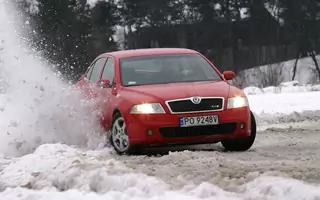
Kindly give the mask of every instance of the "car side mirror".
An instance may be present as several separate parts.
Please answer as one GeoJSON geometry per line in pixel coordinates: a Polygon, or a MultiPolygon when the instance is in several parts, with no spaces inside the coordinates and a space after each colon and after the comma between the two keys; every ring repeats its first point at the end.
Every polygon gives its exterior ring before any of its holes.
{"type": "Polygon", "coordinates": [[[226,80],[231,80],[235,78],[236,76],[236,74],[232,71],[226,71],[222,73],[224,74],[223,75],[226,80]]]}
{"type": "Polygon", "coordinates": [[[109,80],[99,80],[97,84],[98,87],[103,88],[110,88],[111,86],[111,81],[109,80]]]}

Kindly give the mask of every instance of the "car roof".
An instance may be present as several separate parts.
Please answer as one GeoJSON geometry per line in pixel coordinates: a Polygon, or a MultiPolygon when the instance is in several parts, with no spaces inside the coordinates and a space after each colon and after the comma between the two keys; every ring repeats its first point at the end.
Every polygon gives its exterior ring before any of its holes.
{"type": "Polygon", "coordinates": [[[125,50],[110,52],[103,54],[106,55],[110,55],[117,58],[124,58],[135,57],[153,55],[174,54],[198,54],[198,52],[190,49],[182,48],[149,48],[145,49],[141,49],[125,50]]]}

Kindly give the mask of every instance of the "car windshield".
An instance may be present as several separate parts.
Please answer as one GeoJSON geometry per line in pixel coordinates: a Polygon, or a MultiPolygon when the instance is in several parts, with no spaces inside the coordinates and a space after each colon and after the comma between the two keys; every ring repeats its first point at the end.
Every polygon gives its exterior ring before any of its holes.
{"type": "Polygon", "coordinates": [[[123,86],[151,85],[152,84],[165,84],[170,83],[189,82],[212,81],[222,80],[218,73],[215,70],[203,57],[197,54],[175,54],[173,55],[161,55],[145,56],[130,58],[126,58],[120,59],[121,82],[123,86]]]}

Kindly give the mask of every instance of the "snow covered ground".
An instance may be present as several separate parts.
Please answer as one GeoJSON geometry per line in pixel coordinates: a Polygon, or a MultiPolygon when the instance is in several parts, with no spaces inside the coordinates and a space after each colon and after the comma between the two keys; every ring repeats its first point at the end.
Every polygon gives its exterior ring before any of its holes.
{"type": "Polygon", "coordinates": [[[293,81],[289,82],[282,82],[279,86],[275,87],[260,88],[256,87],[247,87],[242,90],[247,94],[250,104],[251,108],[255,114],[260,125],[297,122],[308,121],[316,121],[320,120],[320,106],[318,102],[320,98],[320,85],[302,85],[297,81],[293,81]]]}
{"type": "Polygon", "coordinates": [[[49,144],[40,146],[34,153],[20,157],[3,159],[1,163],[0,184],[2,191],[0,195],[0,199],[19,199],[30,200],[43,199],[47,200],[52,199],[89,199],[176,199],[286,199],[316,199],[320,198],[319,173],[320,137],[319,130],[304,128],[294,128],[292,129],[271,129],[259,133],[256,144],[252,150],[244,153],[229,153],[221,151],[221,147],[216,145],[202,147],[205,149],[194,151],[186,151],[169,153],[169,155],[148,157],[149,156],[118,156],[108,149],[96,150],[88,150],[60,144],[49,144]]]}
{"type": "Polygon", "coordinates": [[[276,87],[272,86],[264,88],[252,87],[247,87],[242,90],[248,95],[266,94],[283,93],[290,93],[307,92],[311,92],[320,91],[320,85],[302,85],[297,81],[292,81],[288,82],[283,82],[278,86],[276,87]]]}
{"type": "Polygon", "coordinates": [[[282,199],[286,200],[305,199],[320,199],[320,162],[320,130],[318,124],[320,117],[319,92],[310,90],[308,86],[293,87],[287,82],[280,88],[285,88],[286,92],[268,89],[258,92],[252,92],[250,88],[246,88],[251,107],[257,118],[260,128],[255,145],[249,152],[233,153],[223,152],[220,145],[203,145],[190,147],[190,151],[173,152],[163,156],[117,156],[112,149],[100,147],[104,140],[98,127],[96,118],[90,111],[95,102],[79,102],[79,92],[62,81],[49,68],[47,64],[33,53],[19,40],[21,31],[15,27],[20,27],[19,20],[14,16],[19,16],[4,0],[0,0],[0,80],[0,165],[0,200],[70,200],[131,199],[138,200],[149,199],[158,200],[183,199],[187,200],[222,199],[282,199]]]}
{"type": "MultiPolygon", "coordinates": [[[[296,59],[292,59],[294,60],[285,61],[281,63],[277,63],[270,65],[266,65],[253,68],[245,70],[239,73],[240,76],[245,86],[250,85],[256,86],[266,84],[266,82],[270,84],[276,84],[280,82],[287,82],[292,80],[293,74],[293,67],[296,59]]],[[[319,77],[317,77],[317,72],[316,72],[314,63],[310,57],[309,57],[299,59],[297,66],[297,70],[295,80],[303,84],[310,84],[319,83],[319,77]]],[[[320,54],[317,57],[318,63],[320,60],[320,54]]]]}

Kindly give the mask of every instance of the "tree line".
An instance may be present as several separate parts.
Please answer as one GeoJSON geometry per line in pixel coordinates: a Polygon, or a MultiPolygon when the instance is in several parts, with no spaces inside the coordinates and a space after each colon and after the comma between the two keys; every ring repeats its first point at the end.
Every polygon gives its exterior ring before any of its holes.
{"type": "Polygon", "coordinates": [[[26,3],[20,4],[30,22],[33,31],[31,35],[32,44],[41,51],[45,58],[56,64],[58,70],[71,79],[77,79],[86,69],[94,57],[101,53],[122,49],[131,49],[157,47],[176,47],[189,48],[199,51],[209,58],[219,69],[224,70],[229,69],[237,72],[244,69],[248,69],[259,65],[268,64],[291,59],[298,59],[302,57],[311,56],[314,62],[319,76],[320,70],[315,56],[319,52],[320,20],[320,4],[318,0],[152,0],[117,0],[99,1],[94,5],[89,5],[87,0],[37,0],[37,12],[29,12],[26,3]]]}

